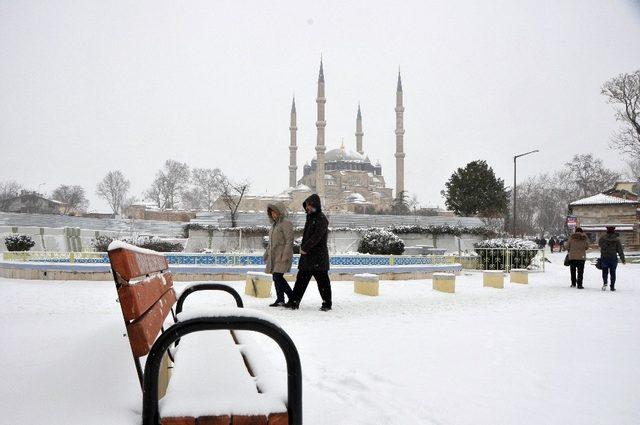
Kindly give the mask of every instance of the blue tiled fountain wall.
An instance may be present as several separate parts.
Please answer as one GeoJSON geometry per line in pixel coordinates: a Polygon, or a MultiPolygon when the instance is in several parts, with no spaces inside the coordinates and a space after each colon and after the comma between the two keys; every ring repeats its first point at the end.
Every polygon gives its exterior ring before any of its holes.
{"type": "MultiPolygon", "coordinates": [[[[331,266],[366,266],[423,265],[450,264],[455,262],[454,257],[440,256],[436,255],[428,256],[356,255],[335,255],[330,257],[331,266]]],[[[264,261],[262,255],[242,254],[199,254],[167,253],[165,255],[169,264],[176,265],[206,265],[239,266],[264,265],[264,261]]],[[[106,253],[93,253],[89,256],[83,256],[80,252],[73,255],[54,255],[30,253],[23,260],[34,262],[63,263],[90,263],[97,264],[110,262],[106,253]]],[[[297,266],[300,256],[294,254],[293,265],[297,266]]]]}

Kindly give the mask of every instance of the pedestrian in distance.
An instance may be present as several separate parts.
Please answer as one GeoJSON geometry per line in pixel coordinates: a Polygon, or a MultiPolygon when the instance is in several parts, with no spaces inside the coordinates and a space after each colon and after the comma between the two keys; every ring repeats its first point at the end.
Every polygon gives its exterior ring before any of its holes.
{"type": "Polygon", "coordinates": [[[571,279],[571,287],[577,287],[577,289],[583,289],[583,279],[586,257],[586,253],[589,248],[589,242],[587,237],[582,228],[577,227],[566,243],[566,249],[567,247],[571,279]]]}
{"type": "Polygon", "coordinates": [[[320,197],[316,194],[312,194],[302,203],[307,215],[300,248],[300,257],[297,275],[292,298],[285,306],[297,310],[311,278],[315,278],[322,301],[321,311],[329,311],[332,307],[332,300],[331,285],[328,273],[330,266],[327,241],[328,235],[328,220],[322,211],[320,197]]]}
{"type": "Polygon", "coordinates": [[[616,271],[618,263],[618,255],[622,264],[626,264],[626,261],[619,235],[615,232],[615,226],[606,226],[606,234],[600,237],[599,241],[600,253],[600,263],[602,267],[602,275],[603,283],[602,290],[606,292],[609,275],[610,277],[610,291],[615,291],[616,275],[616,271]]]}
{"type": "Polygon", "coordinates": [[[270,304],[271,307],[285,306],[285,294],[290,302],[293,292],[283,275],[291,270],[293,255],[293,245],[294,235],[292,222],[287,218],[286,209],[283,205],[275,204],[269,204],[267,208],[268,217],[271,223],[271,228],[269,232],[269,242],[264,255],[265,265],[265,273],[272,274],[272,277],[276,292],[276,299],[274,303],[270,304]]]}
{"type": "Polygon", "coordinates": [[[550,248],[551,254],[552,252],[553,254],[556,243],[556,239],[553,236],[549,239],[548,243],[550,248]]]}

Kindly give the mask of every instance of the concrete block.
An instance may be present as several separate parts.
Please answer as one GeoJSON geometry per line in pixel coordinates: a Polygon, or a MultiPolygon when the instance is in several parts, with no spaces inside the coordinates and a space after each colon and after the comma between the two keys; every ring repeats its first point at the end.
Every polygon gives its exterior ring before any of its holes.
{"type": "Polygon", "coordinates": [[[433,289],[442,292],[451,293],[455,293],[455,274],[451,273],[434,273],[432,279],[433,285],[433,289]]]}
{"type": "Polygon", "coordinates": [[[271,296],[272,276],[268,274],[260,272],[247,272],[246,276],[245,289],[245,294],[251,296],[259,298],[268,298],[271,296]]]}
{"type": "Polygon", "coordinates": [[[529,271],[525,269],[511,269],[510,272],[510,279],[511,283],[528,284],[528,277],[529,271]]]}
{"type": "Polygon", "coordinates": [[[500,270],[483,270],[483,287],[490,287],[500,289],[504,289],[504,272],[500,270]]]}
{"type": "Polygon", "coordinates": [[[354,282],[354,292],[359,294],[371,296],[379,296],[379,279],[378,275],[366,273],[362,274],[356,274],[353,276],[354,282]]]}

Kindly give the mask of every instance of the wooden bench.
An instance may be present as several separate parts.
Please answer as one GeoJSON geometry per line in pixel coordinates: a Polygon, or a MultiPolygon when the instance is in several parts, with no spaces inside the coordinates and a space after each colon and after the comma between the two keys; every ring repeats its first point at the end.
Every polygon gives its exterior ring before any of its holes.
{"type": "Polygon", "coordinates": [[[143,392],[142,425],[286,425],[302,425],[302,380],[300,360],[296,347],[286,332],[262,313],[245,309],[240,295],[230,286],[214,283],[189,285],[177,298],[166,258],[157,252],[142,249],[117,241],[109,246],[109,258],[134,362],[143,392]],[[261,352],[259,345],[253,342],[250,332],[262,333],[273,339],[284,353],[287,369],[287,382],[286,391],[261,352]],[[187,311],[183,312],[184,301],[189,295],[202,290],[225,291],[235,298],[237,307],[187,311]],[[140,360],[146,356],[144,367],[140,360]]]}
{"type": "Polygon", "coordinates": [[[354,293],[371,296],[379,296],[379,276],[375,274],[365,273],[360,274],[354,274],[354,293]]]}
{"type": "Polygon", "coordinates": [[[432,281],[433,289],[442,292],[451,293],[455,293],[455,274],[451,273],[434,273],[432,277],[432,281]]]}
{"type": "Polygon", "coordinates": [[[500,289],[504,289],[504,272],[501,270],[483,270],[483,287],[490,287],[500,289]]]}

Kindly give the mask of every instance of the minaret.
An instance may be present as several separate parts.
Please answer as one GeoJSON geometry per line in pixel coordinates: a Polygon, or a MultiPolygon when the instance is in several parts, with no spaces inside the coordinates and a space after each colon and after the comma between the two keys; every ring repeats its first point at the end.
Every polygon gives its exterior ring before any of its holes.
{"type": "Polygon", "coordinates": [[[396,115],[396,127],[395,131],[396,137],[396,151],[395,155],[396,161],[396,198],[400,197],[404,191],[404,160],[405,154],[403,148],[404,127],[403,122],[403,115],[404,111],[403,102],[403,93],[400,72],[399,70],[398,75],[396,98],[396,105],[395,109],[396,115]]]}
{"type": "Polygon", "coordinates": [[[318,81],[318,87],[316,103],[317,103],[317,119],[316,123],[317,131],[316,157],[317,155],[316,170],[316,192],[323,202],[325,195],[325,186],[324,182],[325,172],[325,128],[326,124],[325,117],[325,105],[326,101],[325,94],[325,87],[323,69],[323,63],[321,59],[318,81]]]}
{"type": "Polygon", "coordinates": [[[289,148],[290,152],[289,179],[289,187],[295,187],[297,184],[297,123],[295,101],[295,96],[292,102],[290,117],[290,144],[289,148]]]}
{"type": "Polygon", "coordinates": [[[356,132],[355,134],[356,138],[357,152],[361,154],[365,154],[364,153],[362,146],[362,139],[364,132],[363,134],[362,127],[362,119],[360,107],[360,104],[358,104],[357,118],[356,123],[356,132]]]}

